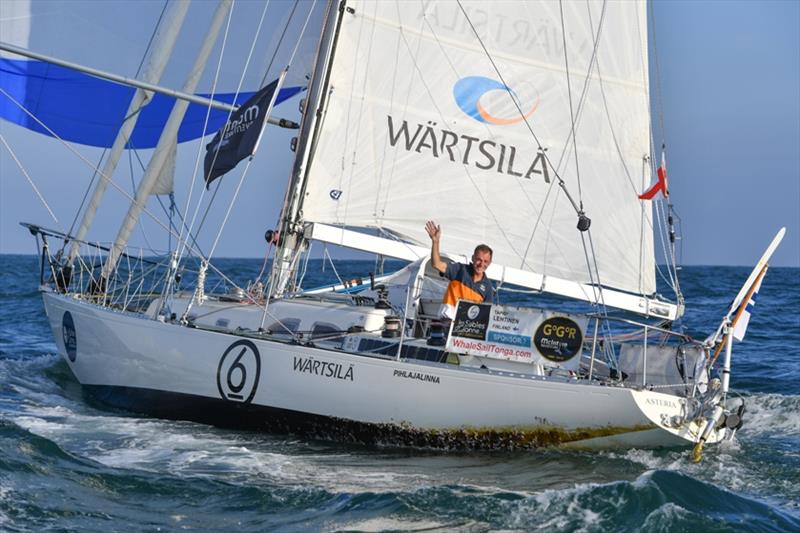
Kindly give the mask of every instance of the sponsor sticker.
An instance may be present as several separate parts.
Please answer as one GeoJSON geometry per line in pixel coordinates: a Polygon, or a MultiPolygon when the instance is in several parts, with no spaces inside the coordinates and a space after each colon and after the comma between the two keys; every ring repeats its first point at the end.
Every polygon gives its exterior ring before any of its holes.
{"type": "Polygon", "coordinates": [[[558,316],[545,319],[538,327],[534,336],[534,345],[540,354],[547,359],[554,362],[562,362],[570,359],[581,351],[583,340],[583,335],[580,325],[570,318],[558,316]]]}
{"type": "Polygon", "coordinates": [[[70,312],[66,311],[62,318],[62,336],[66,352],[70,361],[75,363],[77,355],[77,337],[74,322],[70,312]]]}
{"type": "Polygon", "coordinates": [[[456,337],[480,340],[485,340],[490,318],[490,313],[492,306],[489,304],[480,304],[469,302],[459,301],[457,306],[455,318],[453,321],[451,335],[456,337]]]}
{"type": "Polygon", "coordinates": [[[250,403],[255,395],[259,383],[261,366],[260,354],[255,344],[251,340],[242,339],[229,346],[221,357],[216,376],[218,389],[221,397],[226,400],[243,403],[250,403]]]}

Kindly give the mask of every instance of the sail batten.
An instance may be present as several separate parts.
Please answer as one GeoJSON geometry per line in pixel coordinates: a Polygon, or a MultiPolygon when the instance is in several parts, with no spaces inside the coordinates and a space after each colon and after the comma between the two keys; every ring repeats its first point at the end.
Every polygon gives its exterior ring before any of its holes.
{"type": "Polygon", "coordinates": [[[580,283],[594,283],[642,295],[655,293],[655,263],[651,208],[637,198],[649,181],[650,125],[645,36],[630,29],[647,27],[639,2],[609,3],[601,17],[600,6],[565,4],[563,27],[557,2],[493,2],[491,14],[472,13],[468,21],[455,2],[429,2],[425,10],[396,2],[352,2],[344,13],[329,76],[329,95],[314,155],[308,166],[306,191],[301,210],[304,221],[346,226],[383,228],[413,242],[426,242],[424,220],[435,219],[444,229],[444,249],[468,257],[475,245],[483,241],[495,249],[495,262],[580,283]],[[557,186],[560,180],[591,220],[591,251],[578,230],[576,208],[557,186]],[[562,32],[566,28],[566,59],[562,32]],[[574,142],[570,92],[574,111],[574,142]]]}

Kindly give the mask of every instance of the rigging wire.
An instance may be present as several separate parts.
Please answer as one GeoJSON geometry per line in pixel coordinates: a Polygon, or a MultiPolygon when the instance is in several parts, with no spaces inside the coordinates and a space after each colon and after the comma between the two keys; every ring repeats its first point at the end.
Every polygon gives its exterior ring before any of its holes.
{"type": "MultiPolygon", "coordinates": [[[[223,231],[235,203],[253,159],[253,156],[251,155],[244,170],[235,190],[234,194],[222,223],[219,229],[213,245],[207,259],[211,258],[221,237],[223,231]]],[[[251,54],[255,47],[256,42],[260,33],[264,17],[266,13],[266,7],[262,14],[262,18],[256,32],[251,49],[251,54]]],[[[302,33],[289,59],[289,65],[293,61],[299,46],[300,39],[302,38],[302,33]]],[[[284,79],[289,67],[287,66],[281,75],[280,80],[284,79]]],[[[281,83],[279,82],[275,90],[279,90],[281,83]]],[[[249,64],[250,58],[249,55],[246,64],[249,64]]],[[[205,212],[208,213],[211,202],[205,212]]],[[[305,23],[307,26],[308,17],[305,23]]],[[[277,47],[274,53],[277,54],[277,47]]],[[[205,221],[205,214],[202,220],[205,221]]],[[[247,66],[244,67],[246,72],[247,66]]],[[[303,32],[306,26],[304,25],[303,32]]],[[[218,188],[215,191],[215,196],[218,188]]]]}
{"type": "MultiPolygon", "coordinates": [[[[299,3],[299,0],[295,0],[288,18],[287,22],[284,26],[272,56],[264,72],[264,74],[259,85],[262,87],[266,84],[267,77],[270,71],[274,61],[280,48],[289,26],[299,3]]],[[[311,9],[313,12],[313,4],[311,9]]]]}
{"type": "MultiPolygon", "coordinates": [[[[457,0],[457,3],[485,54],[503,84],[507,87],[508,85],[489,51],[481,38],[463,6],[462,0],[457,0]]],[[[545,150],[543,156],[546,162],[553,170],[559,185],[565,192],[576,213],[580,214],[580,210],[566,187],[566,184],[550,161],[545,150]]],[[[516,99],[511,99],[523,120],[522,121],[525,125],[539,148],[543,149],[542,145],[532,128],[528,119],[525,115],[516,99]]]]}
{"type": "MultiPolygon", "coordinates": [[[[593,51],[584,77],[583,86],[577,108],[577,112],[571,122],[571,129],[561,151],[555,170],[559,172],[565,157],[568,153],[568,147],[571,140],[575,146],[575,125],[580,122],[587,99],[592,70],[596,69],[600,78],[599,61],[597,57],[601,35],[605,19],[607,2],[603,1],[600,18],[597,28],[597,33],[594,32],[594,26],[591,15],[591,7],[587,4],[589,27],[592,32],[593,51]]],[[[544,214],[543,208],[537,217],[525,250],[526,257],[534,239],[540,223],[544,214]]],[[[626,173],[628,172],[621,151],[618,146],[618,152],[626,173]]],[[[616,143],[613,126],[609,116],[608,118],[613,137],[616,143]]],[[[547,202],[552,186],[543,199],[543,205],[547,202]]],[[[562,21],[562,36],[565,40],[565,32],[563,26],[563,9],[561,13],[562,21]]],[[[580,176],[578,172],[579,194],[582,198],[580,176]]],[[[604,96],[604,90],[601,77],[600,89],[604,96]]],[[[576,164],[577,173],[577,148],[575,148],[576,164]]],[[[608,116],[608,105],[604,102],[606,111],[608,116]]],[[[563,45],[566,56],[566,41],[563,45]]],[[[572,106],[570,90],[570,106],[572,106]]],[[[566,79],[569,83],[569,75],[566,79]]],[[[551,220],[555,213],[554,209],[551,220]]],[[[567,65],[567,74],[569,69],[567,65]]]]}
{"type": "Polygon", "coordinates": [[[60,231],[62,228],[57,218],[39,190],[18,158],[15,153],[7,142],[4,136],[0,133],[0,140],[8,151],[29,183],[40,200],[50,215],[58,226],[60,231]]]}
{"type": "MultiPolygon", "coordinates": [[[[109,177],[104,175],[99,169],[84,156],[39,119],[3,89],[0,87],[0,92],[10,100],[35,121],[39,125],[47,131],[49,135],[55,138],[60,142],[70,151],[90,168],[95,169],[100,177],[104,179],[129,201],[133,202],[135,199],[124,189],[109,177]]],[[[142,211],[146,214],[164,229],[170,231],[156,216],[145,207],[142,211]]]]}
{"type": "MultiPolygon", "coordinates": [[[[128,154],[129,166],[129,175],[132,189],[132,193],[135,197],[137,188],[135,183],[133,167],[133,157],[129,150],[128,154]]],[[[140,230],[146,244],[149,249],[154,249],[150,242],[142,224],[137,224],[140,230]]],[[[172,224],[170,219],[170,226],[172,229],[172,224]]],[[[139,161],[140,165],[141,167],[141,161],[139,161]]],[[[163,210],[163,203],[161,206],[163,210]]],[[[138,153],[137,158],[138,160],[138,153]]]]}
{"type": "MultiPolygon", "coordinates": [[[[544,150],[529,121],[522,110],[517,99],[511,98],[512,101],[532,137],[541,151],[546,164],[552,168],[559,187],[564,191],[566,197],[579,217],[579,225],[585,217],[582,207],[578,206],[569,192],[566,185],[557,168],[553,166],[545,149],[544,150]]],[[[508,86],[494,59],[488,50],[468,15],[461,1],[457,0],[457,3],[485,54],[504,86],[508,86]]],[[[597,50],[596,42],[593,52],[593,59],[596,54],[597,50]]],[[[527,264],[525,257],[521,257],[523,264],[527,264]]],[[[586,253],[586,249],[584,244],[584,253],[586,253]]]]}
{"type": "MultiPolygon", "coordinates": [[[[434,38],[450,68],[457,77],[462,77],[458,70],[449,57],[442,42],[427,17],[423,17],[424,22],[434,38]]],[[[547,205],[547,199],[554,183],[551,183],[545,198],[541,203],[541,206],[537,207],[524,186],[519,181],[519,192],[523,195],[530,206],[537,211],[537,226],[542,213],[547,205]]],[[[510,241],[508,241],[511,247],[520,258],[520,267],[529,266],[526,259],[528,248],[521,255],[516,249],[510,241]]],[[[488,136],[494,139],[496,138],[493,131],[486,125],[484,129],[488,136]]],[[[485,199],[480,189],[475,185],[475,191],[481,198],[486,203],[485,199]]],[[[397,156],[397,150],[394,153],[394,159],[391,171],[393,176],[394,168],[397,156]]],[[[523,114],[512,95],[511,99],[517,106],[518,113],[523,114]]],[[[474,186],[475,183],[470,174],[465,170],[474,186]]],[[[388,203],[389,196],[387,192],[384,204],[388,203]]],[[[455,149],[462,156],[460,147],[456,146],[455,149]]],[[[445,124],[447,124],[443,117],[440,117],[445,124]]]]}
{"type": "MultiPolygon", "coordinates": [[[[220,51],[211,86],[210,97],[212,100],[216,92],[223,60],[227,45],[231,22],[236,4],[234,1],[228,14],[225,30],[223,34],[220,51]]],[[[191,206],[194,193],[194,189],[199,169],[200,162],[203,158],[203,152],[204,144],[199,141],[197,152],[195,159],[195,165],[191,176],[188,195],[187,196],[184,212],[188,214],[191,206]]],[[[201,191],[191,220],[186,229],[187,235],[191,235],[195,223],[205,194],[206,188],[204,187],[201,191]]],[[[183,226],[178,240],[183,244],[177,249],[176,259],[176,263],[180,263],[183,259],[188,242],[183,240],[183,226]]],[[[204,120],[203,131],[203,137],[207,132],[212,107],[208,106],[204,120]]],[[[234,102],[238,97],[241,86],[241,78],[240,83],[234,95],[234,102]]],[[[233,111],[227,113],[226,125],[233,111]]],[[[193,238],[194,239],[200,233],[198,231],[193,238]]]]}
{"type": "MultiPolygon", "coordinates": [[[[448,122],[443,114],[436,104],[432,94],[432,92],[421,75],[419,64],[416,60],[417,55],[419,54],[419,49],[415,52],[406,38],[405,32],[403,32],[402,26],[398,32],[399,36],[409,53],[409,56],[413,62],[414,66],[419,74],[420,81],[430,97],[433,106],[436,110],[442,123],[447,126],[448,122]]],[[[496,224],[496,226],[509,244],[513,244],[510,240],[500,224],[498,222],[496,216],[486,204],[486,209],[490,216],[494,217],[496,224]]],[[[485,205],[487,201],[480,192],[474,179],[467,169],[465,167],[465,171],[473,186],[484,203],[485,205]]],[[[390,236],[395,241],[402,243],[410,249],[410,245],[406,242],[398,239],[396,236],[389,232],[385,232],[379,225],[378,230],[390,236]]],[[[435,32],[430,26],[430,24],[426,19],[425,22],[428,26],[434,38],[442,49],[443,48],[441,42],[435,32]]],[[[581,288],[588,300],[591,300],[586,292],[585,287],[581,288]]],[[[451,62],[450,65],[454,72],[458,72],[457,71],[451,62]]],[[[484,52],[488,54],[484,46],[484,52]]],[[[468,17],[466,21],[471,22],[468,17]]],[[[409,79],[409,83],[414,80],[409,79]]],[[[521,258],[525,264],[524,259],[521,256],[521,258]]],[[[449,59],[446,53],[445,57],[449,59]]],[[[514,105],[518,105],[516,101],[514,105]]],[[[472,31],[475,31],[474,26],[472,31]]],[[[392,102],[395,100],[392,97],[392,102]]],[[[572,202],[574,207],[576,205],[572,202]]]]}
{"type": "MultiPolygon", "coordinates": [[[[246,59],[245,64],[235,95],[237,96],[240,92],[259,37],[261,33],[269,2],[269,0],[265,5],[262,11],[261,16],[246,59]]],[[[194,234],[198,236],[209,214],[220,187],[221,181],[218,181],[211,199],[206,207],[202,216],[198,227],[194,234]]],[[[290,56],[289,65],[293,62],[303,36],[306,30],[314,8],[313,3],[304,22],[303,26],[294,48],[290,56]]],[[[229,24],[224,35],[223,47],[218,64],[214,80],[214,88],[216,88],[220,68],[224,52],[224,43],[229,33],[229,24]]],[[[198,154],[196,159],[195,168],[192,181],[191,190],[193,189],[202,156],[202,143],[198,148],[198,154]]],[[[190,227],[190,231],[194,226],[200,206],[206,190],[205,187],[201,192],[190,227]]],[[[283,38],[283,33],[281,39],[275,49],[269,64],[271,67],[278,52],[283,38]]],[[[241,178],[235,194],[227,213],[229,213],[235,201],[241,186],[242,181],[241,178]]],[[[297,5],[295,3],[285,26],[288,27],[291,23],[297,5]]],[[[225,222],[220,226],[215,242],[214,248],[221,235],[225,222]]],[[[263,77],[264,81],[269,71],[269,66],[263,77]]],[[[252,157],[251,157],[245,170],[245,174],[249,167],[252,157]]],[[[206,120],[205,132],[208,122],[208,113],[206,120]]],[[[213,253],[213,249],[207,258],[209,259],[213,253]]],[[[228,117],[229,120],[232,113],[231,110],[228,117]]],[[[227,221],[227,214],[224,221],[227,221]]],[[[289,68],[288,65],[285,70],[289,68]]]]}
{"type": "MultiPolygon", "coordinates": [[[[605,84],[598,59],[595,63],[595,68],[599,82],[599,86],[605,112],[614,145],[618,155],[626,178],[630,186],[631,193],[638,195],[638,190],[633,182],[632,177],[620,145],[616,130],[612,121],[605,88],[605,84]]],[[[639,282],[640,288],[642,285],[642,281],[644,254],[642,253],[645,231],[645,224],[640,224],[639,282]]],[[[646,216],[645,207],[643,203],[641,207],[642,219],[651,232],[655,229],[653,223],[652,215],[646,216]]],[[[649,159],[645,156],[642,168],[642,176],[646,176],[645,168],[648,168],[646,161],[649,159]]],[[[602,27],[602,20],[605,15],[605,8],[601,14],[601,22],[599,32],[602,27]]],[[[588,16],[591,22],[591,11],[587,6],[588,16]]],[[[655,265],[656,269],[659,265],[655,265]]]]}
{"type": "MultiPolygon", "coordinates": [[[[174,209],[184,229],[186,229],[186,223],[181,211],[175,202],[174,197],[174,192],[169,194],[170,200],[170,210],[174,209]]],[[[172,217],[164,205],[160,195],[155,195],[156,198],[165,214],[167,214],[170,219],[170,227],[178,231],[178,233],[173,232],[169,234],[169,238],[179,235],[181,230],[176,229],[172,221],[172,217]]],[[[203,254],[202,249],[192,234],[186,236],[192,240],[193,251],[200,254],[202,256],[203,254]]],[[[146,168],[139,154],[138,150],[134,149],[130,149],[136,157],[141,169],[146,168]]],[[[177,240],[176,243],[181,241],[177,240]]],[[[171,251],[171,246],[169,248],[171,251]]]]}
{"type": "MultiPolygon", "coordinates": [[[[564,25],[563,3],[559,1],[562,29],[562,33],[569,98],[571,121],[571,136],[574,151],[579,194],[579,198],[583,197],[579,173],[577,147],[575,135],[575,126],[576,116],[573,108],[571,87],[569,77],[569,67],[566,42],[566,33],[564,25]]],[[[581,97],[578,111],[580,115],[587,94],[588,82],[592,69],[596,68],[599,76],[599,67],[597,57],[597,52],[605,14],[606,2],[604,1],[597,36],[593,35],[594,46],[591,59],[584,83],[583,93],[581,97]]],[[[589,252],[582,238],[590,279],[594,284],[594,274],[597,274],[597,285],[596,289],[600,291],[598,304],[602,305],[605,313],[605,305],[602,295],[602,281],[599,277],[599,269],[591,235],[591,230],[587,228],[593,263],[589,261],[589,252]]],[[[459,0],[458,4],[495,71],[503,84],[507,86],[506,82],[467,14],[461,1],[459,0]]],[[[544,157],[553,169],[560,186],[578,214],[583,215],[582,201],[578,208],[568,191],[558,169],[554,167],[545,152],[544,157]]],[[[541,144],[515,98],[511,98],[532,136],[541,149],[541,144]]],[[[614,134],[614,143],[623,162],[623,166],[630,182],[630,177],[621,152],[618,142],[614,134]]],[[[608,115],[608,108],[603,89],[604,106],[608,115]]],[[[652,221],[648,219],[647,223],[652,229],[652,221]]],[[[536,228],[543,212],[537,218],[536,228]]],[[[529,246],[532,241],[532,235],[529,246]]]]}
{"type": "MultiPolygon", "coordinates": [[[[100,172],[100,166],[107,152],[107,148],[104,148],[96,166],[94,167],[92,176],[86,188],[82,199],[76,211],[67,233],[68,235],[72,235],[79,218],[80,214],[83,210],[90,193],[100,172]]],[[[64,241],[61,248],[62,253],[67,244],[67,241],[64,241]]]]}
{"type": "MultiPolygon", "coordinates": [[[[211,249],[207,256],[203,260],[204,264],[218,270],[210,262],[210,258],[213,256],[230,214],[240,191],[253,159],[252,155],[248,161],[235,190],[234,194],[211,249]]],[[[262,13],[258,26],[249,51],[236,93],[237,96],[240,91],[261,30],[269,2],[267,2],[262,13]]],[[[290,57],[289,64],[293,61],[313,11],[313,4],[311,9],[310,9],[297,42],[290,57]]],[[[191,226],[193,226],[206,189],[204,188],[201,193],[193,218],[191,226]]],[[[209,203],[203,216],[203,222],[204,222],[214,198],[219,188],[220,181],[217,185],[214,195],[209,203]]],[[[200,144],[196,160],[194,177],[196,177],[197,171],[202,153],[200,144]]],[[[224,51],[224,45],[221,53],[214,82],[214,88],[215,88],[224,51]]],[[[268,298],[264,304],[264,318],[268,313],[268,298]]],[[[184,313],[184,318],[187,316],[192,304],[191,301],[184,313]]],[[[229,31],[230,17],[224,34],[226,39],[229,31]]],[[[232,285],[238,288],[238,285],[229,280],[227,281],[232,285]]],[[[284,77],[289,67],[288,65],[282,73],[284,77]]],[[[204,127],[204,132],[207,126],[208,116],[207,113],[206,124],[204,127]]],[[[291,16],[287,22],[287,26],[291,21],[291,16]]],[[[195,179],[192,179],[192,188],[194,185],[195,179]]],[[[230,119],[230,111],[227,119],[230,119]]],[[[277,47],[274,54],[277,54],[277,47]]]]}
{"type": "MultiPolygon", "coordinates": [[[[327,259],[330,264],[333,271],[340,284],[344,286],[345,284],[342,278],[339,274],[336,268],[333,260],[328,250],[327,243],[323,250],[323,259],[327,259]]],[[[306,254],[309,255],[311,254],[306,254]]]]}
{"type": "MultiPolygon", "coordinates": [[[[495,71],[503,84],[508,86],[500,70],[474,26],[471,20],[465,10],[461,0],[457,0],[458,5],[495,71]]],[[[550,161],[545,151],[543,151],[544,157],[546,161],[553,169],[559,185],[572,205],[579,217],[583,217],[584,213],[582,207],[575,203],[568,190],[564,181],[557,170],[550,161]]],[[[516,99],[511,99],[531,135],[541,150],[542,145],[516,99]]],[[[591,70],[597,51],[597,43],[600,40],[596,38],[589,70],[591,70]]],[[[591,264],[587,258],[587,266],[589,269],[590,282],[594,283],[594,277],[591,270],[591,264]]],[[[574,117],[570,95],[570,112],[572,119],[573,132],[574,132],[574,117]]],[[[589,254],[582,236],[582,243],[585,255],[589,254]]],[[[562,12],[562,35],[566,35],[563,23],[563,9],[562,12]]],[[[599,278],[599,271],[595,271],[598,275],[598,289],[602,291],[599,278]]],[[[566,62],[566,43],[564,43],[565,59],[566,62]]],[[[573,134],[573,143],[575,143],[574,134],[573,134]]],[[[580,180],[578,180],[579,184],[579,192],[580,190],[580,180]]],[[[568,63],[567,65],[567,77],[568,75],[568,63]]],[[[597,265],[595,256],[595,267],[597,265]]],[[[577,169],[577,159],[576,161],[576,171],[577,169]]]]}
{"type": "MultiPolygon", "coordinates": [[[[109,150],[106,146],[102,152],[95,167],[91,178],[87,186],[80,204],[77,209],[67,234],[71,236],[79,217],[83,209],[97,177],[101,164],[109,150]]],[[[165,0],[158,18],[154,26],[147,44],[143,53],[135,74],[136,79],[140,75],[159,28],[162,22],[169,2],[165,0]]],[[[144,106],[142,105],[130,115],[123,117],[119,124],[118,129],[132,116],[139,113],[144,106]]],[[[64,240],[62,244],[62,253],[68,242],[64,240]]],[[[130,140],[126,139],[126,146],[130,140]]]]}
{"type": "MultiPolygon", "coordinates": [[[[659,123],[662,142],[662,155],[665,150],[665,145],[666,131],[663,96],[661,81],[661,76],[657,38],[657,29],[655,11],[655,5],[651,2],[648,7],[650,18],[650,26],[652,39],[653,53],[653,59],[655,64],[656,74],[656,106],[659,123]]],[[[674,211],[671,199],[667,197],[666,201],[667,205],[667,212],[666,214],[669,227],[665,226],[663,232],[669,232],[670,238],[669,254],[665,254],[665,259],[671,262],[667,266],[672,270],[670,275],[674,280],[673,289],[679,302],[683,301],[683,296],[680,288],[678,272],[678,261],[676,256],[674,238],[674,229],[672,223],[672,219],[674,211]]],[[[651,140],[653,153],[655,153],[655,141],[651,132],[651,140]]],[[[664,233],[662,233],[662,240],[664,237],[664,233]]]]}
{"type": "MultiPolygon", "coordinates": [[[[671,262],[670,254],[663,234],[666,232],[666,222],[663,217],[663,207],[662,202],[658,201],[653,203],[656,211],[656,219],[659,229],[659,240],[662,246],[662,252],[666,260],[671,262]]],[[[675,288],[677,282],[668,264],[667,272],[669,279],[665,276],[658,266],[657,268],[662,277],[671,287],[675,288]]]]}
{"type": "Polygon", "coordinates": [[[655,9],[655,2],[650,2],[648,6],[651,24],[651,31],[653,47],[654,52],[653,57],[656,69],[656,107],[658,111],[659,122],[662,139],[666,137],[666,133],[663,108],[663,96],[661,82],[661,76],[656,32],[655,9]]]}
{"type": "MultiPolygon", "coordinates": [[[[478,195],[481,200],[486,211],[493,219],[496,227],[506,241],[518,256],[519,254],[515,249],[512,241],[501,225],[495,213],[491,210],[485,197],[481,192],[475,179],[466,167],[463,168],[473,188],[477,191],[478,195]]],[[[431,103],[439,116],[440,120],[450,128],[449,124],[440,108],[436,104],[432,91],[422,75],[421,70],[415,56],[411,56],[415,68],[420,76],[420,82],[425,89],[431,99],[431,103]]],[[[411,51],[411,46],[405,37],[404,33],[400,27],[400,33],[403,42],[408,50],[411,51]]]]}
{"type": "MultiPolygon", "coordinates": [[[[562,40],[562,46],[564,54],[565,70],[565,74],[567,85],[567,92],[569,105],[571,128],[571,134],[575,163],[576,179],[578,187],[578,197],[580,202],[581,210],[583,210],[582,193],[577,142],[576,140],[575,121],[576,119],[573,107],[568,52],[563,7],[563,1],[559,0],[559,6],[562,40]]],[[[599,40],[595,41],[595,48],[593,52],[592,60],[596,57],[596,44],[599,40]]],[[[593,65],[591,60],[590,65],[587,71],[587,79],[593,65]]]]}

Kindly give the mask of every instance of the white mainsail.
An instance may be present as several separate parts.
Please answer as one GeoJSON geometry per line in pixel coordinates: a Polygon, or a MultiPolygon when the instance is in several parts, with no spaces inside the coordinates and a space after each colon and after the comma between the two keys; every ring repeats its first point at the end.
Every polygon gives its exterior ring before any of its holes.
{"type": "Polygon", "coordinates": [[[330,74],[329,96],[308,171],[302,210],[303,221],[354,227],[378,228],[413,242],[426,244],[423,222],[432,217],[444,226],[444,251],[468,256],[479,241],[495,248],[494,263],[580,283],[596,283],[638,294],[651,294],[656,290],[651,207],[636,197],[650,182],[650,150],[646,10],[643,2],[584,3],[543,1],[482,3],[434,2],[417,3],[352,1],[343,15],[330,74]],[[591,236],[595,256],[576,228],[577,213],[558,185],[557,173],[592,221],[591,236]],[[588,271],[596,259],[598,275],[588,271]]]}

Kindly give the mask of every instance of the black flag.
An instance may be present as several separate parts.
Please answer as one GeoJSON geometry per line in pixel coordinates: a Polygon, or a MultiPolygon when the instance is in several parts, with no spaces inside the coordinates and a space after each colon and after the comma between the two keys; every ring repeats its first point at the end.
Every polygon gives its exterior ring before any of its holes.
{"type": "Polygon", "coordinates": [[[204,175],[207,188],[212,181],[232,169],[243,159],[253,154],[274,98],[273,97],[281,77],[263,88],[255,94],[231,114],[230,118],[223,128],[219,130],[213,139],[207,146],[207,151],[204,161],[204,175]]]}

